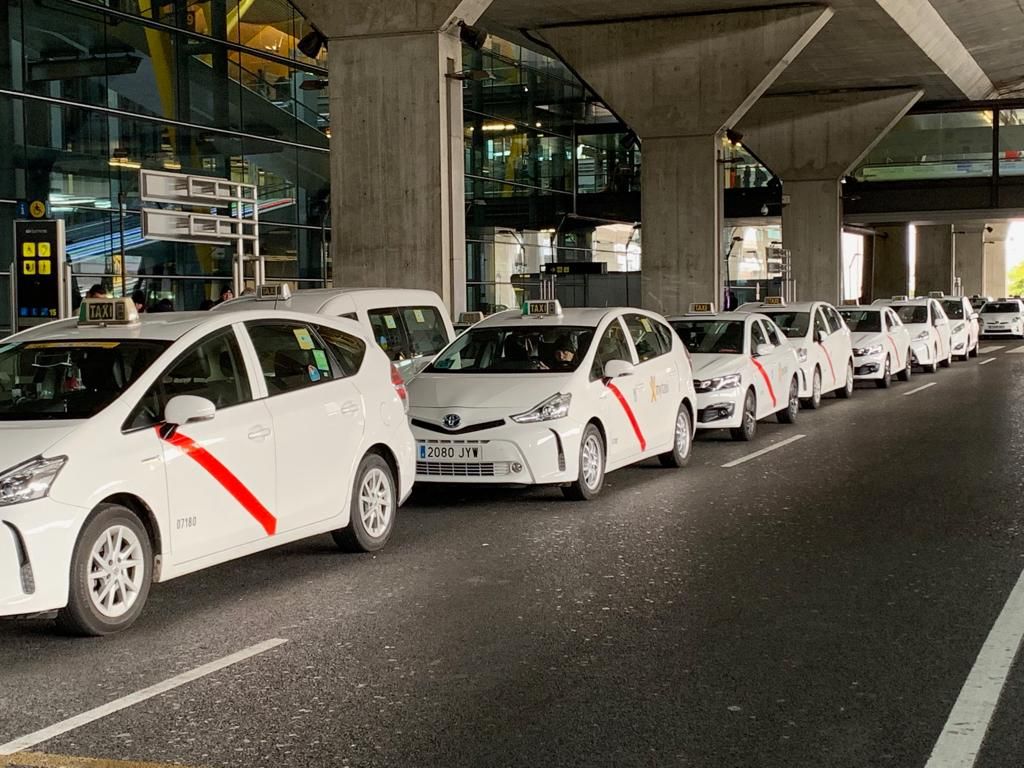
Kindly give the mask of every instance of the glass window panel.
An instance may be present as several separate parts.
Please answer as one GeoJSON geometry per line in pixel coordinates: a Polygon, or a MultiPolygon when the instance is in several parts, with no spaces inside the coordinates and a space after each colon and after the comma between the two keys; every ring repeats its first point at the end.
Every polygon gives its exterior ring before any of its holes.
{"type": "Polygon", "coordinates": [[[999,110],[999,171],[1001,176],[1024,176],[1024,109],[999,110]]]}

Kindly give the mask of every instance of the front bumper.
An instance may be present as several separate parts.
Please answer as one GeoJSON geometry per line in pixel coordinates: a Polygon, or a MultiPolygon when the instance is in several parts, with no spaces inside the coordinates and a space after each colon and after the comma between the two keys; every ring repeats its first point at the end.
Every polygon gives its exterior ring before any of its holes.
{"type": "Polygon", "coordinates": [[[885,353],[854,358],[854,379],[858,381],[869,380],[881,380],[884,376],[884,369],[885,353]]]}
{"type": "Polygon", "coordinates": [[[455,437],[447,437],[440,433],[413,426],[413,434],[417,442],[416,455],[416,483],[516,485],[560,484],[575,481],[579,474],[579,450],[584,424],[569,417],[546,422],[522,425],[507,421],[503,426],[455,437]],[[479,455],[471,459],[457,457],[428,459],[420,454],[421,443],[427,446],[450,447],[458,452],[465,448],[479,448],[479,455]]]}
{"type": "Polygon", "coordinates": [[[735,387],[711,392],[697,394],[697,428],[706,430],[715,429],[738,428],[742,423],[742,403],[746,388],[735,387]]]}
{"type": "Polygon", "coordinates": [[[928,365],[936,362],[934,354],[934,349],[930,340],[912,342],[911,347],[913,365],[919,366],[928,365]]]}
{"type": "Polygon", "coordinates": [[[78,535],[88,515],[88,510],[60,503],[48,498],[0,508],[0,616],[32,615],[64,608],[68,600],[71,558],[78,535]]]}
{"type": "MultiPolygon", "coordinates": [[[[799,371],[799,399],[810,399],[813,395],[812,387],[813,381],[814,362],[809,359],[808,361],[800,364],[799,371]]],[[[823,392],[824,390],[824,380],[823,383],[823,392]]]]}
{"type": "Polygon", "coordinates": [[[982,326],[980,333],[983,336],[1015,336],[1024,335],[1024,328],[1020,327],[1006,326],[982,326]]]}

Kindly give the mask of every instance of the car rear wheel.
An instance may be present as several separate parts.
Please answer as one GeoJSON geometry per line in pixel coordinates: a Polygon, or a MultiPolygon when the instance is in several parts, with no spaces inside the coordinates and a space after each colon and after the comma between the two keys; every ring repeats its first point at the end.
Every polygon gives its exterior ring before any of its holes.
{"type": "Polygon", "coordinates": [[[791,383],[786,409],[778,412],[777,417],[779,423],[790,424],[795,423],[798,417],[800,407],[798,378],[795,375],[791,383]]]}
{"type": "Polygon", "coordinates": [[[733,440],[747,442],[753,440],[756,435],[757,429],[756,404],[756,398],[753,388],[747,391],[745,399],[741,426],[730,430],[731,435],[733,440]]]}
{"type": "Polygon", "coordinates": [[[349,526],[332,532],[332,537],[341,550],[349,552],[371,552],[380,550],[385,546],[393,530],[397,509],[397,497],[394,477],[390,466],[380,455],[371,453],[364,457],[357,471],[352,493],[349,526]]]}
{"type": "Polygon", "coordinates": [[[903,382],[909,382],[913,373],[913,361],[911,351],[909,348],[906,352],[906,363],[904,369],[898,373],[899,380],[903,382]]]}
{"type": "Polygon", "coordinates": [[[969,351],[968,356],[972,358],[978,358],[979,354],[980,341],[975,344],[975,346],[969,351]]]}
{"type": "Polygon", "coordinates": [[[939,365],[937,361],[938,355],[938,348],[934,347],[932,355],[932,362],[923,368],[928,372],[931,373],[937,373],[939,365]]]}
{"type": "Polygon", "coordinates": [[[854,392],[854,368],[852,360],[849,360],[847,366],[846,379],[843,387],[836,391],[836,397],[842,399],[847,399],[851,398],[854,392]]]}
{"type": "Polygon", "coordinates": [[[948,368],[952,366],[953,357],[952,348],[950,351],[946,359],[940,362],[941,367],[948,368]]]}
{"type": "Polygon", "coordinates": [[[98,636],[107,635],[124,630],[136,621],[147,600],[153,574],[153,554],[150,539],[143,523],[132,510],[120,505],[105,504],[100,506],[79,535],[71,560],[68,605],[58,613],[57,622],[60,629],[74,634],[98,636]]]}
{"type": "Polygon", "coordinates": [[[807,398],[802,401],[802,406],[810,410],[815,410],[819,408],[821,404],[822,394],[822,379],[820,369],[815,367],[812,377],[812,393],[811,397],[807,398]]]}
{"type": "Polygon", "coordinates": [[[891,363],[891,358],[887,355],[885,359],[882,378],[876,382],[876,387],[885,389],[890,387],[892,382],[891,363]]]}
{"type": "Polygon", "coordinates": [[[666,467],[682,468],[689,464],[692,455],[693,439],[692,423],[689,410],[685,404],[680,404],[675,425],[673,449],[659,456],[660,463],[666,467]]]}
{"type": "Polygon", "coordinates": [[[605,472],[605,448],[604,441],[597,427],[591,422],[584,430],[580,446],[579,470],[578,479],[568,486],[562,488],[563,495],[568,499],[576,501],[588,501],[599,495],[603,487],[605,472]]]}

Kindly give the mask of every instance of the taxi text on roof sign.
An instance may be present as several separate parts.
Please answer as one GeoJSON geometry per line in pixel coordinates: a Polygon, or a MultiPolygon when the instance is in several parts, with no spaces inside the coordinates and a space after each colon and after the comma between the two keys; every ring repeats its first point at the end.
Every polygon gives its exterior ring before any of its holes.
{"type": "Polygon", "coordinates": [[[767,296],[764,301],[764,305],[769,306],[784,306],[785,303],[782,296],[767,296]]]}
{"type": "Polygon", "coordinates": [[[266,301],[275,301],[280,300],[285,301],[291,298],[291,292],[288,286],[283,283],[278,285],[261,285],[257,287],[257,300],[266,301]]]}
{"type": "Polygon", "coordinates": [[[715,310],[715,307],[713,303],[703,302],[705,303],[690,303],[689,314],[714,314],[715,310]]]}
{"type": "Polygon", "coordinates": [[[89,326],[126,325],[139,323],[139,315],[134,303],[129,297],[119,299],[85,299],[81,306],[78,323],[79,326],[89,326]]]}
{"type": "Polygon", "coordinates": [[[946,297],[944,291],[932,291],[928,294],[930,298],[941,299],[946,297]]]}
{"type": "Polygon", "coordinates": [[[892,301],[897,302],[903,301],[907,301],[909,296],[905,295],[897,295],[892,297],[892,301]]]}
{"type": "Polygon", "coordinates": [[[540,317],[553,315],[558,316],[562,315],[562,308],[560,304],[557,300],[527,300],[523,306],[523,316],[536,316],[540,317]]]}

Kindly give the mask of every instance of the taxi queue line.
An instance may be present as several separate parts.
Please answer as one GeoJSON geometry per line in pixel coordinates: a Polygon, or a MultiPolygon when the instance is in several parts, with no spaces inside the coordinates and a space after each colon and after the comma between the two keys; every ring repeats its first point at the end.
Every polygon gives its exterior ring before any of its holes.
{"type": "Polygon", "coordinates": [[[77,320],[56,321],[7,338],[0,347],[0,467],[11,467],[0,474],[0,616],[56,616],[62,629],[99,636],[126,629],[139,617],[152,584],[306,537],[329,532],[345,551],[376,551],[386,544],[414,482],[557,486],[569,499],[590,500],[601,492],[607,472],[655,457],[667,469],[687,466],[697,430],[727,429],[740,442],[754,439],[759,421],[770,416],[791,424],[829,392],[849,398],[858,377],[888,386],[893,376],[909,378],[915,365],[931,369],[977,353],[977,334],[949,322],[936,296],[839,309],[825,302],[787,304],[776,298],[721,314],[710,304],[694,304],[688,314],[671,318],[634,308],[563,309],[557,301],[534,301],[485,319],[456,337],[447,318],[438,326],[440,300],[415,291],[404,308],[394,292],[310,291],[291,296],[283,287],[261,286],[253,300],[224,303],[214,312],[139,316],[130,300],[86,299],[77,320]],[[399,371],[381,346],[404,328],[413,342],[447,331],[446,346],[411,370],[399,371]]]}

